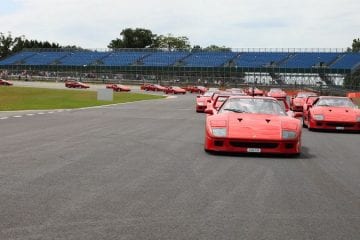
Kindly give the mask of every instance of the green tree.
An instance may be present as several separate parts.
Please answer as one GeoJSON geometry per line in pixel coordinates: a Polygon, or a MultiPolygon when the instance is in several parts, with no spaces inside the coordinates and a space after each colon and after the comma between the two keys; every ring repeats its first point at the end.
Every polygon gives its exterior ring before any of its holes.
{"type": "Polygon", "coordinates": [[[165,36],[163,35],[157,36],[154,40],[152,47],[155,48],[165,48],[169,50],[189,50],[191,47],[189,40],[186,36],[181,36],[177,37],[172,35],[173,34],[169,34],[165,36]]]}
{"type": "Polygon", "coordinates": [[[14,46],[14,39],[11,34],[10,31],[6,36],[4,33],[0,32],[0,59],[9,56],[12,52],[12,50],[14,46]]]}
{"type": "Polygon", "coordinates": [[[352,52],[360,52],[360,38],[356,39],[354,39],[352,45],[352,52]]]}
{"type": "Polygon", "coordinates": [[[125,28],[121,33],[120,32],[121,38],[117,38],[113,40],[109,43],[108,48],[114,49],[119,48],[146,48],[150,47],[153,43],[154,38],[155,36],[152,32],[151,30],[140,28],[133,29],[129,28],[125,28]]]}
{"type": "Polygon", "coordinates": [[[48,41],[29,40],[24,37],[26,36],[23,36],[13,37],[11,33],[9,32],[6,36],[4,33],[0,33],[0,58],[4,58],[12,54],[20,51],[26,48],[30,49],[35,48],[61,48],[61,46],[57,43],[51,43],[48,41]]]}
{"type": "Polygon", "coordinates": [[[193,52],[201,51],[202,49],[203,48],[199,45],[194,45],[191,50],[193,52]]]}
{"type": "Polygon", "coordinates": [[[204,49],[204,50],[209,51],[227,51],[227,52],[231,51],[231,48],[223,46],[211,45],[205,48],[204,49]]]}

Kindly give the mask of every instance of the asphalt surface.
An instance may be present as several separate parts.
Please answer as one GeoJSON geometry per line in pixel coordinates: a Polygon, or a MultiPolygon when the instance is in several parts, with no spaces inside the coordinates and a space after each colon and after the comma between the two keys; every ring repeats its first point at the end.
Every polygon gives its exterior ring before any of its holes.
{"type": "Polygon", "coordinates": [[[0,120],[0,239],[161,239],[312,239],[341,240],[360,239],[360,134],[310,132],[304,128],[303,139],[303,154],[297,158],[209,155],[203,151],[204,127],[205,116],[194,112],[194,94],[171,99],[158,100],[83,110],[75,110],[0,120]]]}

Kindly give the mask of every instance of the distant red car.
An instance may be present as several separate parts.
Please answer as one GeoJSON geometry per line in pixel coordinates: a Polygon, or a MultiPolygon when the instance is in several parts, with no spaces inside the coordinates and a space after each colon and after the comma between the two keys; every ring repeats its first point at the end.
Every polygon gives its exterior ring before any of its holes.
{"type": "Polygon", "coordinates": [[[298,155],[301,151],[301,122],[297,119],[290,117],[276,99],[267,97],[231,96],[224,103],[218,111],[207,111],[205,136],[205,140],[204,147],[205,151],[218,152],[260,153],[268,153],[292,155],[298,155]]]}
{"type": "Polygon", "coordinates": [[[167,87],[164,91],[164,93],[168,94],[172,93],[173,94],[186,94],[186,90],[182,88],[175,86],[170,86],[172,87],[167,87]]]}
{"type": "Polygon", "coordinates": [[[11,86],[14,84],[12,82],[2,79],[0,79],[0,85],[7,86],[11,86]]]}
{"type": "Polygon", "coordinates": [[[310,130],[313,129],[333,130],[342,131],[349,131],[360,132],[360,111],[357,105],[353,103],[351,99],[347,97],[324,96],[320,96],[312,103],[314,104],[308,106],[308,112],[306,118],[304,114],[304,123],[310,130]]]}
{"type": "Polygon", "coordinates": [[[206,102],[210,99],[213,94],[213,92],[212,91],[208,91],[206,92],[202,95],[198,95],[196,99],[196,112],[204,112],[207,107],[207,103],[209,102],[206,102]]]}
{"type": "Polygon", "coordinates": [[[150,89],[152,85],[153,86],[155,84],[145,83],[140,86],[140,90],[142,90],[149,91],[149,87],[150,89]]]}
{"type": "Polygon", "coordinates": [[[147,86],[145,90],[148,91],[163,91],[167,88],[166,87],[156,84],[151,84],[147,86]]]}
{"type": "Polygon", "coordinates": [[[128,87],[123,85],[112,84],[108,84],[110,85],[106,85],[107,90],[108,89],[112,89],[117,92],[122,92],[120,91],[128,92],[132,90],[128,87]]]}
{"type": "Polygon", "coordinates": [[[286,92],[279,88],[271,88],[267,94],[265,94],[269,97],[272,97],[278,99],[286,98],[287,96],[286,92]]]}
{"type": "Polygon", "coordinates": [[[202,86],[194,86],[190,88],[188,88],[188,91],[190,91],[190,93],[194,93],[203,94],[208,90],[206,87],[202,86]]]}
{"type": "Polygon", "coordinates": [[[82,88],[86,89],[90,87],[89,85],[83,83],[78,81],[69,80],[65,82],[65,87],[70,88],[82,88]]]}
{"type": "Polygon", "coordinates": [[[292,111],[301,112],[303,112],[303,106],[307,97],[312,96],[317,96],[317,94],[312,92],[298,92],[296,96],[291,98],[290,103],[290,107],[292,111]]]}
{"type": "Polygon", "coordinates": [[[239,88],[229,88],[231,89],[226,89],[227,92],[230,92],[234,94],[241,95],[239,94],[246,95],[247,95],[245,91],[243,89],[239,88]]]}
{"type": "Polygon", "coordinates": [[[264,91],[259,89],[255,87],[256,88],[249,87],[249,88],[245,90],[246,94],[250,96],[264,96],[264,91]]]}

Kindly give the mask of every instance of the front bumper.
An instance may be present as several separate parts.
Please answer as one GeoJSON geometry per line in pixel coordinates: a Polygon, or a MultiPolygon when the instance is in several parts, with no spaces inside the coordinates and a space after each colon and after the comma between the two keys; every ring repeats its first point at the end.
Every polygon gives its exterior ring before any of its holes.
{"type": "Polygon", "coordinates": [[[222,152],[245,153],[260,153],[283,154],[299,154],[301,150],[301,142],[299,139],[293,140],[260,140],[240,139],[218,138],[214,138],[206,135],[205,140],[205,149],[211,151],[222,152]]]}
{"type": "Polygon", "coordinates": [[[317,121],[313,119],[311,119],[309,123],[309,127],[312,129],[316,129],[329,130],[337,131],[360,132],[360,122],[356,122],[334,121],[317,121]]]}

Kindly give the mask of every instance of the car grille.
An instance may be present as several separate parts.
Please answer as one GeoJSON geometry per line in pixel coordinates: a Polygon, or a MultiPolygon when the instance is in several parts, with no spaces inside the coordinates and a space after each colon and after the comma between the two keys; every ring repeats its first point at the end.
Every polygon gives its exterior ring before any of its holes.
{"type": "Polygon", "coordinates": [[[326,123],[327,126],[334,127],[354,127],[355,125],[355,123],[351,123],[335,122],[330,122],[326,123]]]}
{"type": "Polygon", "coordinates": [[[268,142],[270,143],[264,142],[248,142],[234,141],[230,141],[230,145],[234,147],[245,148],[266,148],[270,149],[277,148],[279,144],[278,143],[274,143],[268,142]]]}

